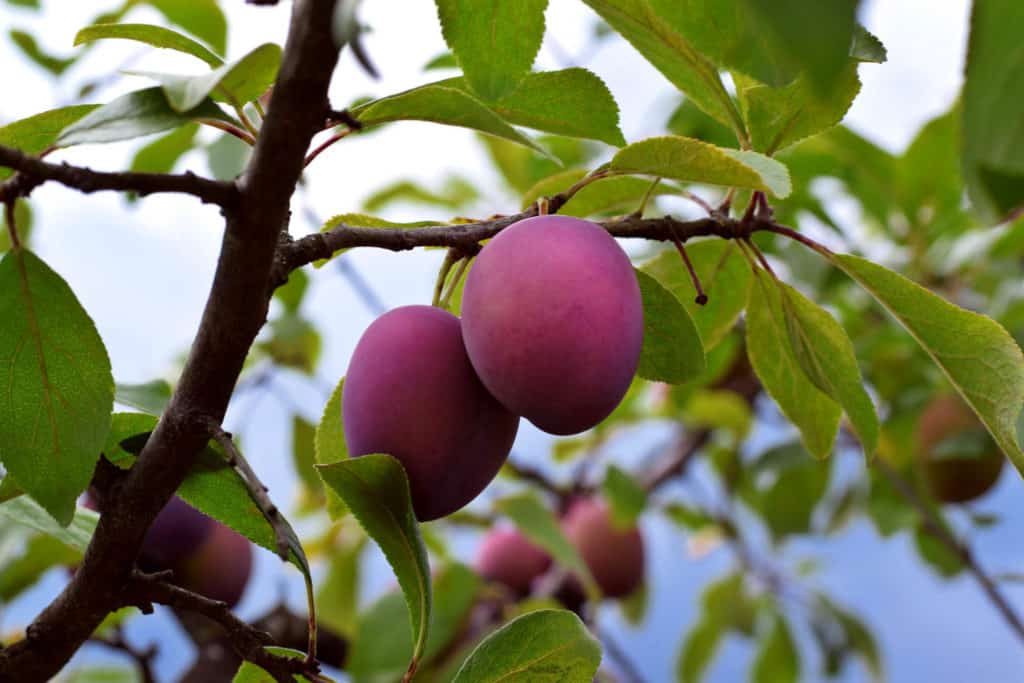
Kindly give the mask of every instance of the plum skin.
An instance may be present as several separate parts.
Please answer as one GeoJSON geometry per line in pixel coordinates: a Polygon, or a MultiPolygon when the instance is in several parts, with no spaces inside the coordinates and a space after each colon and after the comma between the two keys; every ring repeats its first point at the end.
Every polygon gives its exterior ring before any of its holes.
{"type": "Polygon", "coordinates": [[[483,247],[467,277],[462,304],[463,332],[469,356],[483,383],[502,404],[546,432],[561,435],[574,434],[593,427],[609,415],[624,397],[638,366],[643,337],[643,311],[639,286],[629,259],[614,239],[599,225],[571,217],[551,215],[522,220],[504,230],[483,247]]]}
{"type": "Polygon", "coordinates": [[[438,519],[464,507],[489,484],[509,455],[518,427],[519,418],[507,410],[488,392],[475,373],[467,355],[458,318],[438,308],[427,306],[404,306],[380,316],[365,331],[352,354],[342,393],[343,423],[347,446],[353,457],[375,453],[389,454],[401,462],[408,476],[414,510],[419,521],[438,519]]]}
{"type": "Polygon", "coordinates": [[[613,525],[610,511],[603,501],[592,498],[581,498],[571,503],[562,521],[563,532],[580,554],[605,597],[618,598],[627,596],[636,590],[643,582],[645,569],[645,555],[643,538],[638,528],[619,529],[613,525]]]}
{"type": "Polygon", "coordinates": [[[226,602],[232,608],[239,603],[246,587],[252,570],[253,554],[250,542],[244,537],[225,525],[215,522],[213,528],[204,542],[175,568],[175,582],[183,587],[215,600],[226,602]]]}
{"type": "Polygon", "coordinates": [[[551,557],[542,549],[534,544],[514,527],[498,526],[489,531],[481,543],[476,560],[477,571],[486,579],[503,584],[516,594],[521,596],[529,593],[534,579],[546,572],[551,564],[551,557]]]}
{"type": "Polygon", "coordinates": [[[917,464],[930,491],[935,498],[944,503],[963,503],[979,498],[993,488],[1000,476],[1004,462],[1004,456],[969,407],[955,395],[946,395],[934,399],[919,417],[916,430],[916,454],[917,464]],[[984,451],[976,457],[936,457],[935,452],[945,440],[975,431],[977,438],[984,443],[984,451]]]}

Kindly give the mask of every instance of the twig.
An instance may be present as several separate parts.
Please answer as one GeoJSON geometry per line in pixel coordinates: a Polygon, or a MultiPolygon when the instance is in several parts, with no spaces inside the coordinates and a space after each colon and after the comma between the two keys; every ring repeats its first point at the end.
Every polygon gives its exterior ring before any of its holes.
{"type": "Polygon", "coordinates": [[[636,667],[632,660],[625,651],[610,634],[607,629],[597,628],[599,640],[604,644],[604,649],[616,665],[628,683],[644,683],[645,680],[636,667]]]}
{"type": "Polygon", "coordinates": [[[532,467],[516,463],[510,457],[505,463],[504,468],[508,473],[518,479],[532,483],[541,489],[553,494],[562,500],[571,495],[571,490],[552,481],[541,471],[532,467]]]}
{"type": "Polygon", "coordinates": [[[143,606],[154,603],[199,614],[219,624],[224,630],[232,647],[242,658],[263,668],[280,683],[294,683],[294,674],[302,675],[313,681],[322,682],[326,680],[320,675],[318,663],[276,655],[266,650],[265,646],[274,644],[270,635],[248,624],[235,616],[226,603],[210,599],[179,587],[167,581],[167,573],[149,574],[134,572],[123,593],[126,605],[143,606]]]}
{"type": "Polygon", "coordinates": [[[703,306],[708,302],[708,298],[702,287],[699,277],[687,252],[683,243],[673,229],[672,234],[672,241],[683,261],[687,269],[696,291],[695,303],[703,306]]]}
{"type": "Polygon", "coordinates": [[[277,550],[277,555],[287,563],[289,555],[289,545],[288,534],[277,506],[270,500],[267,487],[263,485],[244,457],[233,442],[231,435],[211,419],[208,423],[211,437],[221,446],[225,453],[227,463],[236,470],[247,486],[250,495],[274,530],[277,550]]]}
{"type": "Polygon", "coordinates": [[[659,488],[664,484],[675,477],[683,475],[687,471],[689,464],[700,450],[710,439],[712,432],[705,429],[686,435],[673,450],[675,455],[669,459],[643,483],[643,487],[646,491],[651,492],[659,488]]]}
{"type": "Polygon", "coordinates": [[[876,458],[873,463],[893,485],[897,491],[919,514],[925,530],[954,554],[973,575],[998,611],[1020,640],[1024,643],[1024,623],[1000,590],[994,579],[990,577],[980,565],[969,546],[955,537],[939,519],[909,483],[881,458],[876,458]]]}
{"type": "Polygon", "coordinates": [[[138,669],[144,683],[158,683],[152,668],[152,661],[158,653],[156,645],[152,644],[145,649],[139,649],[132,645],[124,638],[124,634],[122,628],[117,628],[111,637],[93,636],[90,641],[124,653],[131,657],[138,669]]]}
{"type": "Polygon", "coordinates": [[[238,200],[238,191],[234,184],[203,178],[189,172],[182,174],[160,174],[125,172],[102,172],[63,163],[59,164],[50,163],[12,148],[0,146],[0,167],[8,167],[20,173],[0,185],[0,201],[8,202],[13,199],[26,196],[36,187],[46,181],[52,180],[85,193],[110,190],[135,192],[143,196],[158,193],[176,193],[192,195],[207,203],[217,204],[226,208],[233,207],[238,200]]]}

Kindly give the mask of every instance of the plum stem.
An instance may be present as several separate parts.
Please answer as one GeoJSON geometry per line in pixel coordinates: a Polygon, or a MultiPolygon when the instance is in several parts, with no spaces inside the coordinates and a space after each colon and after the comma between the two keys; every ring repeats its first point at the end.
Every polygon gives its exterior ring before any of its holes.
{"type": "Polygon", "coordinates": [[[457,259],[456,251],[450,248],[447,252],[439,270],[434,290],[432,301],[432,305],[436,307],[443,307],[442,302],[445,287],[449,274],[457,259]]]}
{"type": "Polygon", "coordinates": [[[688,271],[696,291],[695,303],[702,306],[707,304],[708,297],[703,288],[695,268],[686,250],[683,242],[678,236],[674,229],[672,231],[672,240],[688,271]]]}
{"type": "Polygon", "coordinates": [[[443,309],[449,310],[451,300],[460,282],[463,278],[469,266],[472,257],[466,256],[457,261],[454,272],[451,277],[446,291],[441,299],[440,305],[443,309]]]}

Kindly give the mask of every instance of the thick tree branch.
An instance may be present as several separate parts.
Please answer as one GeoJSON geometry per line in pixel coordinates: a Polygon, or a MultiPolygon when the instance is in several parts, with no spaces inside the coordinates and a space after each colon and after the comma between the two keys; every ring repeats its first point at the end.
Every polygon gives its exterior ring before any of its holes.
{"type": "Polygon", "coordinates": [[[227,221],[214,282],[185,368],[169,405],[134,466],[115,485],[81,565],[65,589],[26,630],[26,638],[0,651],[0,679],[7,683],[33,683],[52,679],[108,613],[123,603],[122,589],[131,582],[133,564],[148,527],[182,482],[200,449],[208,442],[209,420],[221,422],[250,346],[265,321],[271,293],[268,284],[279,235],[288,218],[289,206],[311,138],[322,126],[329,82],[339,54],[329,32],[336,0],[295,0],[275,93],[251,161],[238,186],[238,200],[226,206],[227,221]]]}
{"type": "Polygon", "coordinates": [[[179,174],[161,174],[126,172],[102,172],[63,163],[51,163],[9,147],[0,146],[0,166],[19,171],[17,175],[0,185],[0,202],[8,201],[25,196],[45,181],[56,181],[68,187],[87,193],[105,190],[135,192],[141,195],[160,193],[176,193],[192,195],[207,203],[213,203],[230,209],[238,198],[238,190],[232,183],[206,179],[191,173],[179,174]]]}

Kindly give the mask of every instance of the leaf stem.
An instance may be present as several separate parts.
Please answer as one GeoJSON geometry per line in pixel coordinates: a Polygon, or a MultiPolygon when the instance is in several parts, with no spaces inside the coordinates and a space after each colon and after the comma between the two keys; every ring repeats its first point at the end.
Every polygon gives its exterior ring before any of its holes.
{"type": "Polygon", "coordinates": [[[450,302],[454,293],[467,270],[472,257],[467,256],[462,258],[458,261],[453,274],[450,279],[447,290],[442,297],[440,304],[443,309],[449,310],[450,302]]]}
{"type": "Polygon", "coordinates": [[[695,303],[702,306],[708,302],[708,297],[702,287],[699,277],[682,241],[678,236],[677,232],[673,229],[671,232],[672,236],[672,242],[680,255],[688,271],[696,291],[695,303]]]}
{"type": "Polygon", "coordinates": [[[16,198],[5,202],[5,214],[6,224],[11,244],[12,250],[20,249],[21,245],[17,230],[15,212],[16,198]]]}
{"type": "Polygon", "coordinates": [[[245,142],[251,146],[255,146],[256,140],[254,136],[247,131],[237,127],[235,125],[213,119],[198,119],[199,123],[224,131],[245,142]]]}
{"type": "Polygon", "coordinates": [[[354,132],[354,129],[346,129],[333,135],[315,148],[306,156],[303,167],[304,168],[308,167],[315,159],[327,149],[342,139],[354,132]]]}
{"type": "Polygon", "coordinates": [[[757,226],[754,231],[766,231],[785,236],[800,243],[817,252],[826,258],[830,259],[834,256],[833,252],[822,244],[805,235],[785,226],[773,223],[765,223],[757,226]]]}
{"type": "Polygon", "coordinates": [[[455,250],[448,249],[445,258],[439,270],[434,290],[432,301],[432,306],[438,307],[442,307],[442,297],[448,276],[457,259],[455,250]]]}

